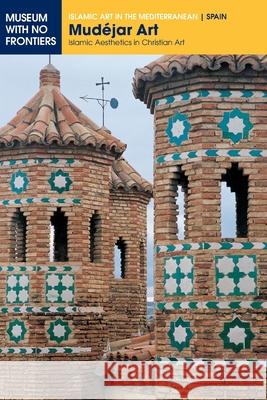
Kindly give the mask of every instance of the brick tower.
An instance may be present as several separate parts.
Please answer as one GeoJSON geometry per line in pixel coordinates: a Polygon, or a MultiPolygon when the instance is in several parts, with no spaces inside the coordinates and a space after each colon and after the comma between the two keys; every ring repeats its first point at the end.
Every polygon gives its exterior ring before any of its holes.
{"type": "Polygon", "coordinates": [[[162,57],[144,68],[136,69],[134,83],[134,96],[143,101],[155,116],[155,154],[154,158],[155,236],[156,251],[155,262],[155,295],[157,304],[156,319],[156,350],[159,357],[230,359],[267,359],[267,222],[267,56],[174,55],[162,57]],[[236,234],[231,238],[223,238],[221,232],[221,185],[223,181],[235,195],[236,234]],[[177,207],[177,194],[184,197],[184,238],[179,237],[177,218],[182,218],[177,207]]]}
{"type": "Polygon", "coordinates": [[[40,72],[40,90],[0,132],[0,188],[0,235],[1,239],[0,266],[0,324],[1,354],[12,358],[33,357],[84,357],[88,359],[98,359],[108,340],[128,337],[143,330],[146,318],[146,207],[151,195],[151,186],[121,157],[126,146],[113,136],[104,128],[99,128],[74,105],[60,93],[60,73],[50,64],[40,72]],[[114,274],[114,248],[117,248],[118,256],[116,278],[114,274]]]}

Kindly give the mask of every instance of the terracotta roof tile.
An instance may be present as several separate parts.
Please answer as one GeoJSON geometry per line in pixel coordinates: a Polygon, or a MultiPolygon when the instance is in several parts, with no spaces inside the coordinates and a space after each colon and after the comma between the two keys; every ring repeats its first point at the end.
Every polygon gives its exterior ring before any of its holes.
{"type": "Polygon", "coordinates": [[[23,119],[23,122],[29,125],[30,125],[30,124],[32,120],[32,115],[28,113],[23,119]]]}
{"type": "Polygon", "coordinates": [[[150,197],[152,194],[152,188],[151,184],[142,178],[124,159],[120,157],[127,146],[112,135],[105,127],[100,128],[77,107],[64,96],[60,93],[60,76],[58,71],[53,66],[49,65],[41,71],[40,76],[41,83],[40,89],[36,95],[30,99],[26,105],[20,109],[15,117],[5,126],[0,129],[0,145],[5,146],[13,146],[17,144],[24,146],[35,143],[45,145],[55,144],[62,145],[90,146],[94,148],[113,153],[115,157],[112,168],[111,185],[113,190],[122,189],[126,191],[136,191],[145,193],[150,197]]]}
{"type": "Polygon", "coordinates": [[[41,100],[42,96],[41,92],[39,91],[22,107],[27,109],[30,110],[31,110],[38,101],[41,100]]]}
{"type": "Polygon", "coordinates": [[[23,146],[33,143],[48,145],[54,143],[60,145],[66,145],[71,143],[77,146],[85,146],[89,145],[113,153],[117,157],[122,154],[126,147],[120,140],[100,128],[87,117],[82,114],[78,107],[74,106],[68,99],[61,94],[60,89],[60,73],[51,65],[49,65],[40,72],[40,89],[36,95],[23,107],[19,111],[15,117],[5,126],[0,129],[0,145],[7,146],[11,146],[18,143],[23,146]]]}
{"type": "Polygon", "coordinates": [[[150,82],[156,81],[160,79],[168,78],[175,74],[183,74],[192,71],[195,67],[199,67],[205,70],[216,71],[220,69],[225,65],[227,65],[230,71],[234,73],[242,72],[249,65],[253,70],[258,71],[267,70],[267,55],[166,55],[157,59],[143,68],[139,68],[135,70],[133,85],[133,92],[135,97],[138,98],[146,103],[147,100],[146,95],[146,85],[150,82]]]}
{"type": "Polygon", "coordinates": [[[112,342],[109,344],[110,350],[103,355],[103,359],[113,360],[117,360],[136,359],[139,361],[145,360],[148,361],[154,359],[156,355],[155,346],[155,336],[153,331],[150,334],[112,342]]]}
{"type": "Polygon", "coordinates": [[[44,135],[41,133],[35,130],[31,130],[31,131],[28,136],[27,139],[27,140],[29,144],[32,143],[40,143],[41,145],[42,141],[43,137],[44,139],[44,135]]]}
{"type": "Polygon", "coordinates": [[[122,189],[126,191],[137,191],[145,193],[151,197],[152,195],[152,186],[149,182],[142,178],[140,174],[123,158],[119,158],[113,162],[112,179],[112,186],[114,190],[122,189]]]}
{"type": "Polygon", "coordinates": [[[55,141],[59,140],[58,133],[56,127],[54,123],[55,122],[51,120],[49,124],[49,126],[47,130],[46,137],[46,141],[49,143],[55,142],[55,141]]]}
{"type": "Polygon", "coordinates": [[[40,121],[36,121],[34,124],[34,130],[35,130],[39,132],[44,136],[45,136],[48,125],[47,123],[42,121],[41,119],[40,121]]]}

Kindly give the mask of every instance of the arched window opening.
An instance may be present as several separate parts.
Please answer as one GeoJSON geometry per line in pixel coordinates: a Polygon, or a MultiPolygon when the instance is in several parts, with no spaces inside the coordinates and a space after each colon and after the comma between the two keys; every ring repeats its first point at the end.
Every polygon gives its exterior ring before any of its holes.
{"type": "Polygon", "coordinates": [[[230,188],[227,186],[226,182],[221,181],[221,234],[222,238],[232,238],[236,237],[236,204],[235,193],[232,193],[230,188]]]}
{"type": "Polygon", "coordinates": [[[17,209],[12,218],[12,244],[11,255],[13,260],[17,262],[26,262],[26,255],[27,233],[27,221],[26,217],[23,212],[19,209],[17,209]]]}
{"type": "Polygon", "coordinates": [[[101,260],[101,218],[98,212],[96,211],[95,211],[92,216],[90,220],[89,227],[89,233],[90,237],[89,246],[89,250],[90,262],[100,262],[101,260]]]}
{"type": "Polygon", "coordinates": [[[57,210],[51,218],[50,229],[50,262],[61,262],[68,261],[68,218],[63,211],[58,207],[57,210]]]}
{"type": "Polygon", "coordinates": [[[243,237],[247,237],[248,233],[248,176],[243,174],[243,170],[238,168],[238,163],[233,163],[230,169],[226,170],[226,174],[222,175],[221,196],[221,227],[222,237],[243,237]],[[229,236],[229,233],[233,235],[229,236]]]}
{"type": "Polygon", "coordinates": [[[188,179],[186,175],[185,175],[183,171],[181,171],[177,174],[176,183],[175,181],[176,187],[176,206],[177,212],[176,216],[177,232],[177,238],[178,240],[182,240],[186,238],[187,234],[187,221],[186,208],[188,189],[188,179]]]}
{"type": "Polygon", "coordinates": [[[115,244],[114,249],[114,277],[117,279],[121,279],[125,278],[126,268],[126,245],[125,241],[121,238],[119,238],[115,244]]]}
{"type": "Polygon", "coordinates": [[[144,242],[145,241],[141,240],[139,246],[140,265],[140,279],[143,280],[145,276],[145,247],[144,242]]]}

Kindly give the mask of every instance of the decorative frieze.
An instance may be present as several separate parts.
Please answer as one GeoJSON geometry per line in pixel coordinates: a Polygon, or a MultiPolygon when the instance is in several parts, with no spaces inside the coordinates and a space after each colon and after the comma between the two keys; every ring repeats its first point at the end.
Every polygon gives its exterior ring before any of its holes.
{"type": "Polygon", "coordinates": [[[253,90],[208,90],[202,89],[204,90],[200,90],[188,92],[184,92],[180,94],[166,97],[161,99],[156,100],[155,104],[157,108],[157,106],[168,105],[173,104],[179,102],[191,101],[193,99],[209,98],[228,99],[253,99],[257,98],[259,99],[263,99],[267,98],[267,91],[253,90]]]}
{"type": "Polygon", "coordinates": [[[0,355],[37,355],[60,354],[69,354],[67,355],[75,354],[90,353],[92,348],[88,347],[1,347],[0,350],[0,355]]]}
{"type": "Polygon", "coordinates": [[[235,242],[225,241],[223,242],[195,242],[197,243],[192,242],[175,244],[163,245],[157,245],[156,250],[157,254],[165,253],[169,253],[181,251],[204,250],[208,250],[206,251],[213,250],[267,250],[267,242],[235,242]]]}
{"type": "Polygon", "coordinates": [[[194,150],[183,152],[178,152],[162,155],[157,156],[156,163],[162,165],[173,162],[178,163],[186,161],[198,161],[203,158],[212,158],[225,157],[237,161],[241,158],[261,159],[262,158],[267,157],[267,150],[258,148],[248,149],[228,149],[213,148],[209,149],[194,150]]]}
{"type": "Polygon", "coordinates": [[[43,314],[47,315],[52,314],[104,314],[104,309],[100,306],[57,306],[59,307],[51,306],[37,306],[31,305],[33,306],[8,306],[0,307],[0,314],[43,314]]]}
{"type": "Polygon", "coordinates": [[[40,197],[32,197],[28,198],[22,198],[10,199],[0,200],[0,205],[7,206],[14,206],[36,204],[51,204],[60,205],[64,204],[71,205],[80,205],[81,203],[81,199],[79,198],[60,198],[40,197]]]}
{"type": "Polygon", "coordinates": [[[12,265],[6,264],[8,265],[0,265],[0,272],[74,272],[78,271],[81,267],[81,265],[12,265]]]}
{"type": "Polygon", "coordinates": [[[157,310],[162,311],[188,310],[226,310],[230,309],[235,310],[241,309],[260,310],[267,310],[267,301],[259,301],[257,300],[253,301],[249,301],[245,300],[243,301],[190,301],[168,302],[160,302],[156,304],[157,310]]]}
{"type": "Polygon", "coordinates": [[[0,161],[0,168],[7,168],[21,166],[28,166],[45,165],[58,166],[63,167],[68,166],[68,167],[81,165],[81,162],[72,158],[68,158],[64,159],[60,158],[27,158],[25,159],[13,159],[4,161],[0,161]]]}

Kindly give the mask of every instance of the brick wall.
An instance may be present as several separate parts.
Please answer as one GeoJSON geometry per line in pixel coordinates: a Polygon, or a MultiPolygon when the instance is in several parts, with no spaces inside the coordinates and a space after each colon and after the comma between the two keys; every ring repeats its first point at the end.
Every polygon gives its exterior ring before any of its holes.
{"type": "Polygon", "coordinates": [[[155,79],[145,85],[147,101],[155,115],[155,184],[154,188],[155,208],[155,243],[157,247],[155,284],[156,300],[158,304],[156,316],[156,337],[157,355],[162,356],[217,358],[267,358],[267,325],[266,312],[267,266],[266,262],[267,252],[266,242],[267,234],[265,217],[267,210],[267,162],[266,125],[267,121],[266,72],[256,72],[248,68],[239,74],[230,72],[227,67],[222,66],[218,72],[204,71],[200,68],[191,72],[164,79],[155,79]],[[248,234],[244,237],[223,240],[221,236],[221,199],[220,188],[222,177],[233,163],[238,163],[238,167],[248,179],[248,234]],[[188,178],[188,188],[186,198],[186,238],[181,241],[177,240],[177,207],[175,202],[177,177],[182,173],[188,178]],[[240,124],[237,129],[233,120],[240,124]]]}
{"type": "Polygon", "coordinates": [[[112,270],[111,283],[111,291],[110,304],[111,308],[109,329],[113,340],[117,340],[144,332],[146,325],[146,221],[147,195],[142,196],[132,193],[126,193],[123,191],[117,191],[111,193],[111,200],[112,208],[111,219],[113,242],[113,246],[120,237],[126,242],[126,264],[125,279],[115,279],[112,270]],[[143,252],[144,261],[142,258],[141,252],[143,252]],[[140,250],[140,244],[144,247],[140,250]]]}
{"type": "Polygon", "coordinates": [[[107,344],[108,339],[131,336],[144,326],[146,307],[145,287],[146,275],[140,276],[138,246],[141,239],[146,240],[146,206],[148,199],[141,194],[110,193],[112,156],[95,151],[70,146],[61,150],[55,146],[48,148],[32,146],[28,151],[16,149],[1,152],[0,167],[1,171],[0,186],[0,247],[0,305],[1,319],[0,334],[1,344],[0,353],[11,359],[37,357],[44,359],[73,357],[71,358],[98,359],[107,344]],[[68,260],[59,262],[50,260],[50,219],[59,207],[68,219],[68,260]],[[128,266],[125,282],[115,282],[112,277],[114,265],[113,253],[114,241],[118,235],[124,236],[129,245],[128,266]],[[14,258],[14,216],[19,209],[26,218],[26,259],[23,263],[14,258]],[[99,253],[96,262],[90,262],[90,245],[89,224],[91,217],[97,210],[101,220],[101,233],[97,236],[99,253]]]}

